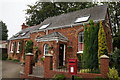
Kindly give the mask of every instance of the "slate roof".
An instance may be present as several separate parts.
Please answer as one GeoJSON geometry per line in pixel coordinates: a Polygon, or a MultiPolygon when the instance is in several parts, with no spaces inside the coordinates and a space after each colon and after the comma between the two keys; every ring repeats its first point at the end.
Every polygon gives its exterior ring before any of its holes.
{"type": "Polygon", "coordinates": [[[9,40],[13,40],[20,39],[30,38],[30,33],[35,30],[39,29],[39,25],[35,26],[33,26],[22,30],[11,37],[9,40]],[[26,34],[22,36],[21,34],[23,33],[27,33],[26,34]],[[16,37],[16,35],[17,35],[17,36],[16,37]]]}
{"type": "Polygon", "coordinates": [[[37,37],[36,39],[38,42],[42,41],[46,41],[59,40],[68,41],[68,37],[67,39],[65,36],[58,32],[54,32],[52,33],[41,37],[37,37]]]}
{"type": "MultiPolygon", "coordinates": [[[[59,16],[50,17],[46,19],[40,24],[26,29],[19,32],[20,34],[20,32],[23,33],[27,31],[29,31],[25,36],[21,36],[15,37],[14,36],[10,38],[10,40],[19,39],[25,38],[29,38],[30,34],[30,33],[37,32],[49,29],[54,29],[58,28],[71,27],[71,25],[79,25],[83,24],[83,22],[79,23],[75,23],[75,20],[78,18],[90,15],[89,21],[91,19],[95,21],[104,20],[105,20],[105,18],[107,11],[107,5],[101,5],[99,6],[88,8],[81,10],[76,11],[64,14],[58,15],[59,16]],[[50,24],[47,28],[43,29],[38,29],[42,26],[47,24],[50,24]]],[[[87,20],[86,22],[88,22],[87,20]]]]}

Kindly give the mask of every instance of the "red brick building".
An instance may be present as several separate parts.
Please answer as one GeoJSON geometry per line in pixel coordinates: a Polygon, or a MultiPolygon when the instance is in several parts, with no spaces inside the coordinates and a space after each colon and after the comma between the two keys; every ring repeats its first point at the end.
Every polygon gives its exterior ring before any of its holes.
{"type": "Polygon", "coordinates": [[[18,59],[23,62],[23,58],[25,53],[25,44],[27,40],[32,40],[34,44],[33,48],[34,47],[37,47],[38,49],[39,50],[34,49],[33,51],[34,55],[37,54],[38,54],[38,62],[35,64],[40,65],[44,64],[42,63],[44,62],[40,59],[43,57],[50,54],[53,55],[53,67],[56,68],[59,66],[63,66],[67,64],[68,63],[68,59],[73,58],[77,58],[77,54],[79,54],[83,53],[83,42],[84,34],[83,32],[84,28],[84,24],[88,24],[89,19],[94,21],[94,23],[98,23],[101,19],[103,22],[103,24],[106,35],[108,50],[109,53],[113,52],[112,51],[112,29],[111,27],[109,15],[107,6],[105,5],[101,5],[103,6],[98,6],[77,11],[64,14],[57,16],[51,17],[44,20],[41,24],[34,26],[29,27],[24,24],[22,26],[22,30],[9,39],[9,51],[8,56],[14,59],[18,59]]]}

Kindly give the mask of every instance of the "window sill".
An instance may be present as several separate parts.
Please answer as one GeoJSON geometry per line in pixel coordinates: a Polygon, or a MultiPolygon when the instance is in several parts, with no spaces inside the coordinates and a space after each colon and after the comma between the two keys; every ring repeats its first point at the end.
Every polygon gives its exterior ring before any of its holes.
{"type": "Polygon", "coordinates": [[[13,51],[10,51],[10,53],[13,53],[13,51]]]}
{"type": "Polygon", "coordinates": [[[83,52],[84,51],[81,51],[77,52],[77,54],[82,54],[83,52]]]}
{"type": "Polygon", "coordinates": [[[17,51],[18,54],[21,52],[17,51]]]}
{"type": "Polygon", "coordinates": [[[44,56],[54,56],[51,54],[47,54],[44,56]]]}

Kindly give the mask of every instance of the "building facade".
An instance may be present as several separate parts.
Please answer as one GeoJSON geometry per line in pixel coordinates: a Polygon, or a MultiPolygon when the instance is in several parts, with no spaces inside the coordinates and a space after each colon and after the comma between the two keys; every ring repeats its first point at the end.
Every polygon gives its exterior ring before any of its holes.
{"type": "Polygon", "coordinates": [[[108,53],[111,53],[112,51],[112,30],[107,6],[105,5],[100,5],[102,6],[98,6],[81,10],[64,14],[57,16],[51,17],[44,20],[41,24],[34,26],[29,27],[24,24],[22,26],[22,30],[9,39],[9,48],[8,53],[9,57],[13,58],[14,59],[18,59],[22,62],[24,61],[25,49],[25,45],[27,40],[32,40],[33,44],[33,54],[36,55],[37,55],[37,60],[36,65],[41,65],[45,62],[41,60],[43,59],[41,58],[45,58],[46,55],[53,55],[53,67],[56,68],[60,66],[64,66],[67,65],[69,59],[72,58],[76,58],[77,60],[77,55],[79,55],[83,53],[84,43],[83,45],[84,37],[84,24],[88,24],[89,26],[89,20],[93,20],[95,24],[96,23],[99,23],[99,21],[103,21],[104,31],[105,29],[107,43],[108,49],[108,53]]]}

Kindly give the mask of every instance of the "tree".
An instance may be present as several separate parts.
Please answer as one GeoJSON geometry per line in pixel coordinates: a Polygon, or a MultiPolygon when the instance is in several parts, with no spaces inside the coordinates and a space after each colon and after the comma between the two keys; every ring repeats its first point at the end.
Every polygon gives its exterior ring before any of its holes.
{"type": "Polygon", "coordinates": [[[115,35],[116,32],[120,32],[120,1],[118,2],[101,2],[104,4],[108,4],[108,8],[110,16],[111,23],[112,23],[113,32],[115,35]]]}
{"type": "Polygon", "coordinates": [[[0,40],[7,40],[8,34],[8,32],[6,24],[1,21],[0,22],[0,40]]]}
{"type": "Polygon", "coordinates": [[[99,25],[98,24],[94,24],[93,20],[90,20],[89,23],[90,26],[85,26],[84,33],[84,48],[83,57],[82,58],[85,64],[83,65],[87,68],[94,69],[98,68],[98,55],[97,57],[98,53],[97,54],[98,50],[98,35],[99,25]]]}
{"type": "Polygon", "coordinates": [[[50,2],[46,2],[42,3],[39,1],[38,1],[33,5],[28,5],[28,7],[30,8],[26,9],[26,13],[28,16],[26,18],[26,24],[30,26],[31,26],[39,24],[47,18],[50,17],[62,14],[62,13],[66,13],[82,9],[94,6],[94,5],[96,5],[91,2],[56,2],[54,3],[50,2]]]}
{"type": "Polygon", "coordinates": [[[114,50],[116,48],[120,49],[120,32],[118,32],[118,34],[117,32],[113,38],[113,44],[114,50]]]}
{"type": "Polygon", "coordinates": [[[100,26],[98,34],[98,57],[99,59],[101,55],[108,55],[107,49],[106,36],[103,26],[102,21],[100,21],[100,26]]]}
{"type": "Polygon", "coordinates": [[[109,2],[108,6],[109,4],[109,7],[110,15],[113,28],[113,32],[116,33],[116,32],[120,32],[120,1],[118,2],[109,2]]]}

